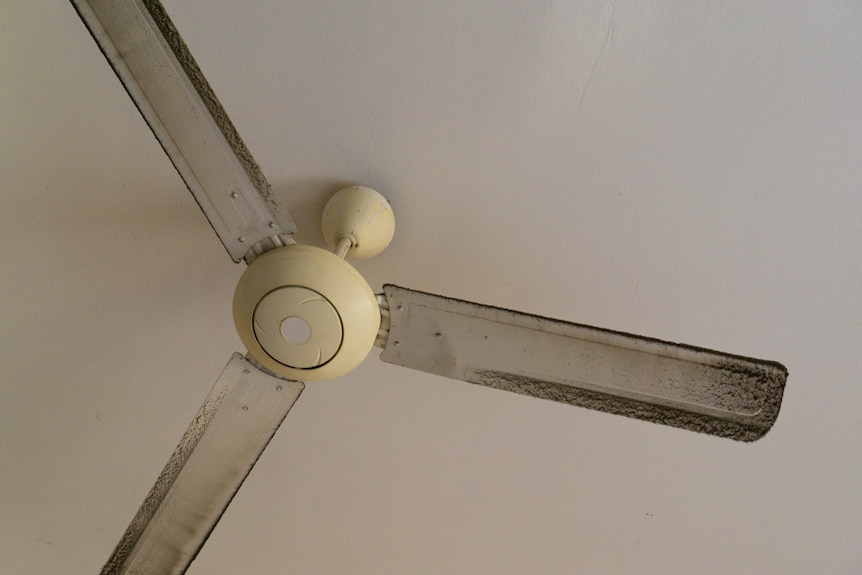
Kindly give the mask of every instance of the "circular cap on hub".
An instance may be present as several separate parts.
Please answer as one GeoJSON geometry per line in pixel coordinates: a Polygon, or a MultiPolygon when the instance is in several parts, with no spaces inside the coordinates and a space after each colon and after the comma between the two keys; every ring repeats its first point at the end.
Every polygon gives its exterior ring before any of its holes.
{"type": "Polygon", "coordinates": [[[297,286],[286,286],[271,291],[260,300],[253,313],[253,326],[255,337],[265,352],[276,361],[289,367],[300,369],[311,369],[325,364],[333,358],[341,346],[343,335],[343,327],[339,315],[329,300],[314,290],[297,286]]]}

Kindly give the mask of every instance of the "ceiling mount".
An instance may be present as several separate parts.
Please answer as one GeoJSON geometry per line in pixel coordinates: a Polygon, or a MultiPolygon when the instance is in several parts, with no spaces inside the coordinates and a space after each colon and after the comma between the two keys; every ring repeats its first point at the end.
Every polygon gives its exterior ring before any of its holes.
{"type": "Polygon", "coordinates": [[[379,192],[364,186],[350,186],[340,190],[331,197],[325,206],[322,217],[322,232],[328,246],[340,257],[360,259],[373,257],[384,251],[394,237],[395,223],[393,211],[388,201],[379,192]]]}

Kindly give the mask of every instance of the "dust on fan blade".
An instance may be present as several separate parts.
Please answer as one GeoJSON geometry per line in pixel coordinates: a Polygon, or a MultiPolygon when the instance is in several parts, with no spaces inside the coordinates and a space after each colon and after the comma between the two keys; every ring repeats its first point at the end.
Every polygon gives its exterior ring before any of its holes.
{"type": "Polygon", "coordinates": [[[763,436],[772,427],[780,408],[787,372],[783,364],[759,360],[463,301],[387,285],[383,287],[391,316],[389,332],[381,357],[382,361],[477,384],[742,441],[753,441],[763,436]]]}
{"type": "Polygon", "coordinates": [[[182,574],[193,560],[245,479],[304,388],[304,384],[275,377],[260,370],[236,352],[221,374],[101,572],[102,575],[117,575],[140,572],[182,574]]]}
{"type": "Polygon", "coordinates": [[[157,0],[71,0],[76,10],[189,189],[234,261],[239,262],[258,242],[293,243],[289,235],[296,231],[295,225],[256,163],[164,9],[157,0]]]}

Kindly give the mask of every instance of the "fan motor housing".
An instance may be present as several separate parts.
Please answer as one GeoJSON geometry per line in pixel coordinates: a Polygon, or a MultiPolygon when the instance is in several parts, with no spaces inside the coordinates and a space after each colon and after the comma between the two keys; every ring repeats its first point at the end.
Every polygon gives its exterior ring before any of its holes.
{"type": "Polygon", "coordinates": [[[366,281],[351,265],[332,253],[312,246],[289,245],[265,252],[251,263],[240,278],[234,295],[233,312],[236,329],[250,356],[268,370],[287,379],[313,381],[330,379],[347,373],[361,363],[372,348],[380,326],[380,311],[375,295],[366,281]]]}

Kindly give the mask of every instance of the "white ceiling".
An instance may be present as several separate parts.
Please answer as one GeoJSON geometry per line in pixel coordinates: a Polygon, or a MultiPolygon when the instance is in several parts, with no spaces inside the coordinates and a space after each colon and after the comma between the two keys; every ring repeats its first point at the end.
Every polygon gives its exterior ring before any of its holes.
{"type": "MultiPolygon", "coordinates": [[[[379,362],[376,351],[353,373],[334,382],[310,384],[188,573],[192,575],[242,573],[859,573],[862,569],[862,395],[859,391],[862,333],[862,15],[858,3],[802,3],[771,8],[746,2],[458,2],[248,2],[169,0],[165,5],[249,147],[300,227],[299,242],[321,245],[319,215],[328,195],[347,182],[374,186],[391,200],[397,215],[397,235],[387,253],[356,265],[376,290],[385,282],[515,309],[783,362],[791,370],[782,410],[774,429],[758,443],[743,444],[424,375],[379,362]]],[[[0,509],[0,563],[8,574],[97,573],[231,353],[241,348],[229,315],[233,287],[242,270],[230,260],[77,17],[65,2],[18,2],[6,7],[0,25],[0,509]]]]}

